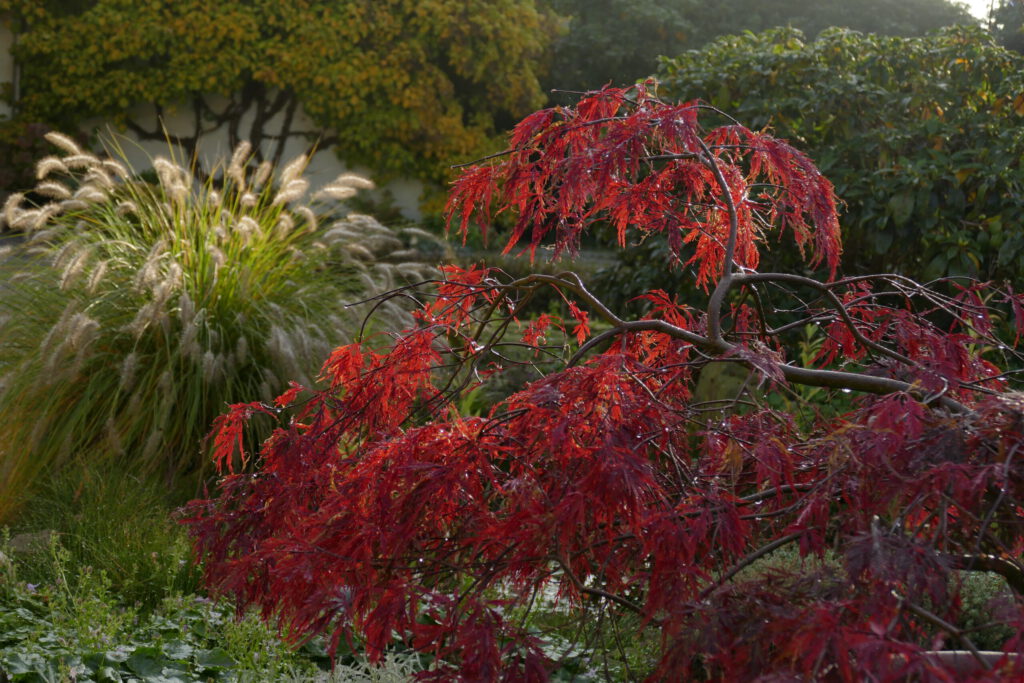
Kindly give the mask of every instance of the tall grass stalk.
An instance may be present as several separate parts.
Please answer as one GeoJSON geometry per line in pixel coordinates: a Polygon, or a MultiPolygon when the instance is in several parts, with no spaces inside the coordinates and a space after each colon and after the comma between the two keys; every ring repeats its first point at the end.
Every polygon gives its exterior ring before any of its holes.
{"type": "MultiPolygon", "coordinates": [[[[371,184],[363,178],[345,174],[308,199],[309,187],[302,175],[307,159],[300,156],[275,174],[267,164],[252,164],[250,147],[244,143],[204,181],[170,158],[154,158],[155,179],[148,180],[117,159],[103,159],[84,152],[65,136],[50,134],[48,138],[62,153],[40,161],[35,193],[11,196],[0,212],[2,224],[25,234],[26,242],[0,258],[0,489],[0,520],[10,515],[37,479],[75,460],[115,462],[140,475],[159,475],[170,481],[203,476],[206,461],[203,438],[213,418],[229,403],[260,396],[267,401],[284,389],[284,377],[310,383],[319,362],[333,346],[350,340],[362,312],[345,310],[345,304],[431,273],[422,263],[385,261],[411,260],[402,238],[367,216],[344,217],[340,201],[371,184]]],[[[396,319],[405,315],[396,307],[389,311],[396,319]]]]}

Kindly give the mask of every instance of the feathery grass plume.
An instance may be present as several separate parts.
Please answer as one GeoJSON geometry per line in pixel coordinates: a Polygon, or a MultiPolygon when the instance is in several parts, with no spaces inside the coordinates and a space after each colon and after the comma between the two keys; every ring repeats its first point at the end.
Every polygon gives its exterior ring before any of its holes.
{"type": "Polygon", "coordinates": [[[90,274],[88,282],[86,286],[86,291],[90,294],[94,294],[102,281],[107,271],[109,261],[106,260],[101,261],[95,266],[90,274]]]}
{"type": "Polygon", "coordinates": [[[73,198],[90,203],[104,203],[108,198],[107,192],[93,185],[84,185],[74,192],[73,198]]]}
{"type": "Polygon", "coordinates": [[[121,180],[126,180],[130,178],[130,173],[126,165],[114,159],[103,159],[101,163],[103,168],[109,173],[121,180]]]}
{"type": "Polygon", "coordinates": [[[31,229],[37,231],[43,229],[52,218],[63,213],[63,208],[60,203],[52,202],[43,206],[40,210],[40,212],[36,217],[31,229]]]}
{"type": "Polygon", "coordinates": [[[29,209],[25,210],[17,210],[14,214],[14,219],[8,223],[11,227],[16,229],[31,230],[36,223],[38,219],[43,213],[41,209],[29,209]]]}
{"type": "Polygon", "coordinates": [[[50,143],[66,152],[72,156],[83,155],[83,150],[71,137],[56,131],[49,131],[43,137],[50,143]]]}
{"type": "Polygon", "coordinates": [[[61,202],[60,206],[63,213],[69,212],[80,211],[88,208],[89,204],[88,202],[78,199],[69,199],[61,202]]]}
{"type": "Polygon", "coordinates": [[[206,350],[202,357],[202,372],[207,382],[214,382],[219,380],[223,369],[223,357],[218,354],[214,354],[211,350],[206,350]]]}
{"type": "Polygon", "coordinates": [[[270,177],[273,169],[273,164],[268,160],[264,160],[257,168],[252,181],[253,190],[259,191],[270,177]]]}
{"type": "Polygon", "coordinates": [[[303,197],[308,190],[309,184],[305,179],[299,178],[290,181],[277,193],[272,201],[272,206],[276,206],[291,203],[303,197]]]}
{"type": "Polygon", "coordinates": [[[299,179],[308,164],[309,160],[305,154],[301,154],[287,163],[281,172],[278,180],[281,187],[286,187],[293,181],[299,179]]]}
{"type": "Polygon", "coordinates": [[[276,325],[271,327],[268,343],[271,352],[286,364],[291,362],[295,357],[295,351],[290,336],[282,329],[276,325]]]}
{"type": "MultiPolygon", "coordinates": [[[[348,341],[359,328],[363,312],[344,309],[344,304],[381,293],[397,269],[331,246],[317,226],[333,226],[346,210],[330,197],[309,207],[298,196],[285,206],[271,206],[274,193],[308,191],[301,174],[309,159],[302,155],[279,173],[265,163],[254,169],[250,146],[237,147],[233,160],[209,170],[200,180],[165,157],[153,161],[158,181],[149,182],[119,161],[94,161],[78,148],[46,163],[45,181],[83,189],[73,213],[62,213],[61,205],[30,206],[23,195],[12,196],[2,207],[6,222],[42,226],[0,264],[0,315],[10,318],[0,338],[0,372],[8,381],[0,395],[0,523],[32,485],[75,460],[100,463],[115,459],[124,471],[198,483],[209,462],[202,439],[225,405],[261,397],[269,400],[286,388],[283,379],[314,377],[331,345],[348,341]],[[256,195],[255,205],[241,206],[246,192],[256,195]],[[250,177],[261,189],[248,188],[243,180],[250,177]],[[116,429],[118,447],[112,447],[111,429],[116,429]],[[102,169],[110,186],[95,170],[102,169]]],[[[392,318],[381,323],[398,329],[408,323],[408,312],[388,306],[392,318]]],[[[388,234],[388,229],[371,222],[366,230],[353,229],[352,243],[369,233],[388,234]]]]}
{"type": "Polygon", "coordinates": [[[175,202],[181,202],[185,200],[188,195],[189,191],[188,187],[183,182],[177,182],[168,187],[166,191],[169,198],[175,202]]]}
{"type": "Polygon", "coordinates": [[[83,272],[91,254],[91,249],[87,248],[81,248],[76,251],[72,257],[63,268],[59,285],[60,289],[65,290],[69,289],[83,272]]]}
{"type": "Polygon", "coordinates": [[[188,292],[184,291],[179,295],[178,308],[178,315],[182,325],[187,326],[193,323],[196,317],[196,313],[194,304],[188,292]]]}
{"type": "Polygon", "coordinates": [[[316,215],[310,207],[306,206],[298,206],[295,210],[302,218],[305,223],[304,230],[305,233],[314,233],[318,228],[318,224],[319,222],[316,215]]]}
{"type": "Polygon", "coordinates": [[[164,370],[159,376],[157,382],[157,386],[160,391],[169,393],[174,389],[173,377],[169,370],[164,370]]]}
{"type": "Polygon", "coordinates": [[[52,173],[56,172],[62,174],[68,173],[68,168],[62,160],[56,156],[50,156],[43,159],[37,163],[35,171],[37,180],[42,180],[52,173]]]}
{"type": "Polygon", "coordinates": [[[202,350],[198,342],[198,336],[199,328],[194,319],[185,324],[181,334],[181,340],[179,346],[179,351],[181,355],[196,360],[201,356],[202,350]]]}
{"type": "Polygon", "coordinates": [[[286,238],[293,229],[294,227],[294,221],[290,214],[286,213],[282,213],[274,227],[273,234],[275,238],[282,239],[286,238]]]}
{"type": "Polygon", "coordinates": [[[375,259],[374,253],[362,245],[354,242],[345,245],[344,249],[346,250],[349,256],[358,260],[366,262],[373,262],[375,259]]]}
{"type": "Polygon", "coordinates": [[[164,433],[159,429],[155,429],[148,437],[143,448],[142,455],[142,459],[150,459],[155,457],[157,453],[161,450],[161,446],[164,441],[164,433]]]}
{"type": "Polygon", "coordinates": [[[51,181],[37,184],[35,188],[35,192],[46,197],[61,200],[66,199],[70,199],[72,195],[70,190],[63,184],[51,181]]]}
{"type": "Polygon", "coordinates": [[[235,356],[237,363],[242,364],[246,363],[249,357],[248,342],[247,338],[242,334],[237,337],[235,348],[235,356]]]}
{"type": "Polygon", "coordinates": [[[316,200],[332,199],[337,200],[343,200],[351,198],[357,194],[357,189],[353,187],[336,185],[329,185],[319,190],[313,197],[316,200]]]}
{"type": "Polygon", "coordinates": [[[239,205],[243,208],[249,209],[255,207],[258,201],[257,195],[251,192],[245,192],[239,200],[239,205]]]}
{"type": "MultiPolygon", "coordinates": [[[[210,256],[215,268],[221,268],[226,262],[226,256],[222,250],[214,244],[210,244],[206,246],[207,252],[210,256]]],[[[216,236],[220,239],[226,239],[226,233],[222,228],[216,231],[216,236]]]]}
{"type": "Polygon", "coordinates": [[[16,221],[22,212],[19,205],[24,201],[25,197],[23,193],[12,193],[5,201],[1,212],[4,223],[9,226],[13,226],[16,221]]]}
{"type": "Polygon", "coordinates": [[[55,270],[62,270],[66,267],[67,263],[71,260],[80,252],[83,245],[79,240],[69,240],[64,242],[50,253],[51,258],[50,260],[55,270]]]}
{"type": "MultiPolygon", "coordinates": [[[[34,256],[41,255],[46,256],[50,255],[48,246],[36,246],[39,245],[45,245],[59,236],[61,231],[54,229],[46,229],[30,233],[27,240],[27,250],[29,254],[34,256]]],[[[15,279],[22,274],[20,272],[12,275],[15,279]]]]}
{"type": "Polygon", "coordinates": [[[234,232],[242,236],[246,243],[260,232],[260,225],[255,219],[250,216],[243,216],[234,226],[234,232]]]}
{"type": "Polygon", "coordinates": [[[245,176],[244,167],[248,162],[252,147],[250,142],[243,140],[236,147],[231,157],[225,172],[226,176],[232,179],[238,188],[245,187],[245,176]]]}
{"type": "Polygon", "coordinates": [[[166,251],[168,245],[165,240],[161,239],[151,245],[145,259],[141,266],[137,271],[133,282],[134,288],[138,291],[150,288],[157,280],[159,276],[159,263],[166,251]]]}
{"type": "Polygon", "coordinates": [[[115,186],[113,180],[106,170],[106,167],[102,164],[90,168],[85,176],[85,181],[96,185],[105,190],[111,189],[115,186]]]}
{"type": "Polygon", "coordinates": [[[125,329],[130,333],[134,341],[138,342],[147,328],[156,319],[154,302],[148,302],[137,310],[135,316],[125,329]]]}
{"type": "MultiPolygon", "coordinates": [[[[396,263],[396,271],[409,283],[420,282],[431,278],[425,276],[423,264],[415,262],[396,263]]],[[[432,273],[429,277],[433,277],[432,273]]]]}
{"type": "Polygon", "coordinates": [[[375,185],[370,179],[351,173],[343,173],[328,185],[333,186],[351,187],[362,190],[370,190],[375,189],[375,185]]]}
{"type": "Polygon", "coordinates": [[[124,358],[121,364],[119,380],[119,389],[123,392],[127,392],[132,389],[134,382],[138,365],[138,356],[134,351],[127,354],[124,358]]]}
{"type": "Polygon", "coordinates": [[[342,200],[347,199],[353,196],[360,190],[370,190],[375,188],[375,184],[371,180],[355,174],[349,173],[343,173],[333,180],[332,182],[320,189],[314,197],[315,200],[329,199],[338,200],[342,200]]]}
{"type": "MultiPolygon", "coordinates": [[[[283,382],[273,370],[268,367],[264,367],[262,373],[264,381],[272,392],[277,391],[277,387],[283,386],[283,382]]],[[[273,399],[273,392],[269,398],[273,399]]]]}
{"type": "Polygon", "coordinates": [[[79,154],[70,156],[63,157],[63,162],[68,169],[88,169],[101,163],[97,156],[90,154],[79,154]]]}
{"type": "Polygon", "coordinates": [[[99,329],[99,323],[84,313],[78,313],[70,320],[70,332],[68,339],[70,349],[74,351],[79,351],[85,348],[95,337],[99,329]]]}
{"type": "MultiPolygon", "coordinates": [[[[43,338],[38,347],[41,354],[45,355],[51,351],[51,345],[55,340],[65,338],[70,321],[78,312],[76,302],[72,301],[67,304],[60,312],[59,318],[48,328],[43,338]]],[[[9,314],[13,320],[17,319],[13,314],[9,314]]]]}
{"type": "Polygon", "coordinates": [[[43,370],[43,376],[40,378],[45,386],[49,387],[58,379],[57,375],[58,367],[63,364],[60,362],[66,358],[68,343],[67,339],[63,339],[47,354],[43,370]]]}

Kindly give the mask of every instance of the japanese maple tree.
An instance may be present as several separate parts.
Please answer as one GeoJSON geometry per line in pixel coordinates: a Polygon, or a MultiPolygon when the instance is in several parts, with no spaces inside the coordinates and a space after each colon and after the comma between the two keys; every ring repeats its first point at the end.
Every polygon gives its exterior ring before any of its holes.
{"type": "Polygon", "coordinates": [[[463,232],[505,210],[515,221],[506,250],[573,252],[585,231],[599,221],[613,225],[621,245],[650,233],[665,233],[679,276],[679,292],[636,292],[643,315],[611,311],[571,272],[512,278],[484,267],[444,267],[445,279],[391,293],[417,301],[416,327],[337,348],[323,365],[320,387],[294,388],[274,402],[233,405],[215,424],[216,458],[226,473],[217,497],[192,503],[185,512],[211,588],[277,619],[296,638],[326,633],[334,646],[355,638],[376,658],[397,638],[436,658],[428,677],[541,682],[562,664],[528,620],[540,594],[555,594],[566,617],[581,616],[583,626],[610,623],[652,636],[658,653],[644,673],[654,680],[714,679],[957,680],[1020,676],[1024,593],[1024,395],[1015,391],[1024,301],[1010,286],[952,280],[925,286],[894,274],[837,279],[841,247],[834,189],[808,158],[786,142],[735,123],[706,129],[700,121],[724,115],[700,103],[663,103],[649,85],[587,93],[575,106],[538,111],[515,127],[508,150],[463,170],[449,197],[449,221],[463,232]],[[1011,634],[999,654],[980,653],[972,631],[959,626],[961,578],[974,570],[999,573],[1016,596],[991,613],[1011,634]],[[459,409],[482,377],[546,359],[548,371],[478,416],[459,409]],[[711,404],[694,398],[695,380],[710,359],[744,365],[761,389],[711,404]],[[825,277],[757,271],[759,254],[772,238],[775,248],[797,248],[825,277]],[[242,440],[248,420],[279,419],[282,424],[255,454],[242,440]],[[566,319],[529,308],[532,296],[550,287],[566,300],[566,319]],[[821,346],[794,360],[789,341],[795,330],[816,330],[821,346]],[[758,571],[759,561],[791,544],[806,561],[758,571]],[[701,309],[681,304],[676,296],[687,287],[707,294],[701,309]],[[960,659],[935,650],[967,650],[960,659]],[[807,402],[812,386],[825,401],[807,402]]]}

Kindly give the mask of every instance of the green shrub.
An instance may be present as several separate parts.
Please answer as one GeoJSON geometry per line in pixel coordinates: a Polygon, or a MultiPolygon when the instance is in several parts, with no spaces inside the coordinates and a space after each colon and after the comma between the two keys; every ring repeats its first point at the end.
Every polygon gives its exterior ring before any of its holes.
{"type": "MultiPolygon", "coordinates": [[[[918,38],[885,37],[835,29],[807,42],[794,28],[728,37],[662,62],[658,75],[662,95],[683,101],[699,98],[755,128],[770,126],[774,135],[791,140],[814,158],[846,206],[842,219],[845,273],[897,272],[923,280],[949,275],[970,275],[985,279],[1018,278],[1024,250],[1024,233],[1018,227],[1024,219],[1024,57],[995,45],[990,35],[978,28],[956,27],[918,38]]],[[[659,287],[669,290],[680,274],[661,275],[667,255],[664,239],[650,239],[626,254],[618,267],[608,274],[604,288],[612,293],[659,287]]],[[[762,271],[800,267],[797,251],[781,243],[762,257],[762,271]]]]}
{"type": "MultiPolygon", "coordinates": [[[[167,481],[202,477],[207,460],[202,440],[212,420],[229,403],[258,396],[268,401],[285,388],[284,377],[309,383],[328,350],[353,337],[364,311],[346,310],[345,304],[430,274],[408,243],[427,238],[414,229],[395,234],[368,216],[342,216],[340,202],[371,183],[353,175],[343,175],[302,203],[309,185],[301,176],[307,158],[299,157],[275,174],[269,163],[253,164],[245,143],[205,181],[168,159],[154,158],[156,178],[150,183],[117,160],[94,157],[65,136],[53,133],[46,136],[63,154],[44,158],[36,168],[40,181],[31,196],[49,198],[37,205],[13,194],[2,209],[5,225],[26,234],[25,244],[13,248],[0,263],[0,420],[0,520],[10,513],[41,474],[49,475],[72,460],[116,462],[136,475],[159,475],[167,481]]],[[[394,303],[388,305],[392,325],[405,315],[394,303]]]]}

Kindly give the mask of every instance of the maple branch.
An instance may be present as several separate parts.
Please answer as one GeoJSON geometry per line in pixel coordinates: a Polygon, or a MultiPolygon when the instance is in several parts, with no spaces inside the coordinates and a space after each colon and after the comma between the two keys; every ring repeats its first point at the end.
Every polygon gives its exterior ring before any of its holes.
{"type": "MultiPolygon", "coordinates": [[[[723,356],[738,349],[737,345],[709,336],[705,337],[661,320],[644,320],[626,321],[619,317],[585,287],[577,274],[567,272],[556,275],[532,274],[514,281],[504,287],[519,288],[539,281],[572,290],[612,327],[585,342],[569,361],[570,366],[578,363],[586,353],[606,340],[625,333],[644,331],[656,331],[686,342],[715,356],[723,356]]],[[[954,412],[964,414],[973,412],[967,406],[945,395],[932,395],[917,385],[895,379],[851,372],[806,368],[784,364],[776,365],[787,381],[802,385],[836,389],[846,389],[875,394],[908,393],[927,404],[937,403],[954,412]]],[[[743,283],[786,279],[804,284],[809,284],[834,296],[828,286],[812,279],[794,275],[753,273],[729,276],[733,282],[743,283]]],[[[878,347],[887,355],[896,354],[897,358],[904,359],[901,355],[884,347],[878,347]]],[[[838,309],[846,313],[840,301],[838,309]]],[[[917,365],[912,361],[905,359],[912,367],[917,365]]]]}
{"type": "Polygon", "coordinates": [[[473,161],[450,165],[450,168],[455,169],[464,168],[480,164],[481,162],[510,155],[519,150],[510,148],[505,150],[487,155],[479,158],[473,161]]]}
{"type": "Polygon", "coordinates": [[[800,284],[815,289],[825,295],[830,305],[836,310],[855,339],[865,347],[912,367],[921,368],[918,363],[898,352],[883,346],[864,337],[851,318],[847,309],[828,284],[803,276],[781,273],[750,273],[735,275],[734,282],[739,285],[749,284],[759,282],[784,282],[794,284],[800,284]]]}
{"type": "Polygon", "coordinates": [[[980,571],[996,573],[1002,576],[1010,587],[1020,596],[1024,597],[1024,572],[1019,565],[1006,559],[993,555],[984,554],[972,555],[960,555],[941,553],[941,557],[950,563],[951,568],[963,571],[980,571]]]}
{"type": "MultiPolygon", "coordinates": [[[[850,372],[807,368],[783,364],[776,365],[787,381],[802,385],[836,389],[846,389],[874,394],[908,393],[927,404],[937,403],[957,413],[966,414],[972,412],[970,408],[945,395],[933,396],[917,385],[894,379],[850,372]]],[[[739,347],[724,341],[716,342],[660,320],[639,320],[628,322],[622,322],[614,328],[595,336],[580,348],[569,363],[578,362],[583,353],[611,337],[628,332],[655,331],[680,339],[717,355],[723,355],[739,347]]],[[[750,367],[750,363],[742,360],[736,360],[750,367]]]]}
{"type": "Polygon", "coordinates": [[[722,196],[727,209],[729,220],[729,233],[725,250],[722,275],[709,300],[707,312],[709,338],[715,342],[722,341],[721,326],[721,309],[726,295],[732,285],[733,267],[733,262],[738,235],[738,216],[731,192],[731,188],[728,184],[714,156],[704,141],[696,137],[703,151],[701,159],[703,165],[711,170],[722,191],[722,196]]]}
{"type": "Polygon", "coordinates": [[[964,631],[928,610],[894,593],[902,605],[914,614],[947,631],[959,639],[986,671],[991,671],[991,664],[981,654],[977,647],[964,631]]]}
{"type": "Polygon", "coordinates": [[[702,591],[699,600],[703,601],[716,589],[720,587],[737,575],[740,572],[751,565],[758,560],[776,550],[794,541],[799,539],[802,534],[797,531],[765,545],[754,552],[747,555],[732,567],[716,581],[702,591]]]}
{"type": "Polygon", "coordinates": [[[560,557],[556,561],[564,573],[577,590],[582,593],[605,599],[620,605],[638,614],[643,615],[642,607],[622,596],[615,594],[596,588],[591,588],[584,585],[560,557]]]}

